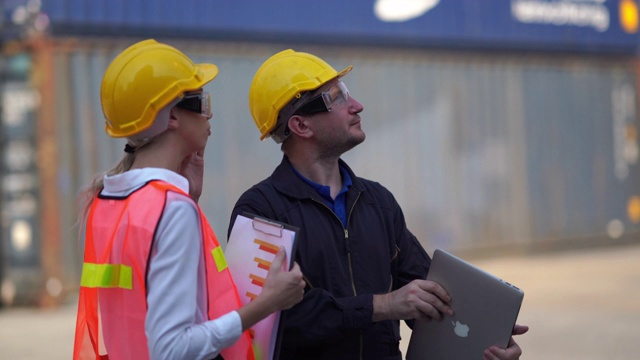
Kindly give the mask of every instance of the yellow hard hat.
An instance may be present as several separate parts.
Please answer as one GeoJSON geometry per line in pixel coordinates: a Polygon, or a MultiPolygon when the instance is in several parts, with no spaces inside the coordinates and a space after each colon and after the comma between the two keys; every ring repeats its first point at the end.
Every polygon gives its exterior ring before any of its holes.
{"type": "MultiPolygon", "coordinates": [[[[136,137],[152,126],[159,111],[187,92],[199,89],[216,77],[219,69],[213,64],[195,64],[183,53],[171,46],[160,43],[152,39],[148,39],[132,45],[119,54],[111,63],[104,74],[101,86],[101,103],[103,112],[106,119],[106,133],[114,138],[129,137],[136,137]]],[[[167,129],[163,128],[154,130],[155,134],[146,134],[146,137],[152,137],[167,129]]]]}
{"type": "MultiPolygon", "coordinates": [[[[261,141],[271,135],[278,144],[286,138],[284,132],[286,128],[285,123],[288,119],[283,119],[281,112],[294,98],[302,99],[304,93],[318,88],[330,80],[342,77],[352,70],[352,65],[339,72],[323,60],[312,54],[287,49],[272,56],[263,63],[257,71],[250,86],[249,95],[249,107],[255,123],[261,133],[261,141]]],[[[298,105],[300,105],[305,101],[301,101],[298,105]]]]}

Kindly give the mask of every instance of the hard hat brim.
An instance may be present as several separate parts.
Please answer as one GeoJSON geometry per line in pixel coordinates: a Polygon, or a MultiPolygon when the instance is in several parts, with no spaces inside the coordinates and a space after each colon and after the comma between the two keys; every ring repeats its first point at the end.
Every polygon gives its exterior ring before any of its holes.
{"type": "Polygon", "coordinates": [[[203,86],[211,81],[216,78],[219,72],[219,70],[217,66],[213,64],[205,63],[201,63],[203,64],[196,64],[197,67],[203,72],[204,76],[202,80],[202,86],[203,86]]]}
{"type": "Polygon", "coordinates": [[[342,70],[343,71],[338,72],[337,79],[340,79],[346,75],[353,70],[353,66],[349,66],[342,70]]]}

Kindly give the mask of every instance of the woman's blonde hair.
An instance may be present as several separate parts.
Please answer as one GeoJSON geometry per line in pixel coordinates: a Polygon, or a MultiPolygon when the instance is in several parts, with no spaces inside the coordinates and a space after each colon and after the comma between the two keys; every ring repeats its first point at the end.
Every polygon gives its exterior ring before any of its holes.
{"type": "Polygon", "coordinates": [[[133,147],[134,151],[125,153],[125,154],[118,164],[110,170],[99,174],[87,185],[81,188],[78,195],[78,206],[79,210],[78,221],[81,230],[87,218],[90,209],[93,202],[96,197],[104,187],[104,177],[120,174],[130,170],[138,153],[146,150],[147,145],[153,142],[153,138],[152,140],[135,142],[129,139],[127,146],[133,147]]]}
{"type": "Polygon", "coordinates": [[[104,186],[104,176],[111,176],[123,173],[131,169],[137,153],[144,151],[148,144],[165,132],[168,126],[168,122],[171,115],[171,109],[179,102],[181,98],[177,98],[158,111],[153,124],[160,124],[160,127],[154,126],[139,134],[140,136],[135,139],[131,138],[127,139],[127,145],[132,151],[126,152],[124,156],[116,166],[110,170],[99,174],[87,185],[80,189],[78,196],[78,203],[79,209],[78,224],[83,226],[89,211],[89,210],[95,198],[104,186]]]}

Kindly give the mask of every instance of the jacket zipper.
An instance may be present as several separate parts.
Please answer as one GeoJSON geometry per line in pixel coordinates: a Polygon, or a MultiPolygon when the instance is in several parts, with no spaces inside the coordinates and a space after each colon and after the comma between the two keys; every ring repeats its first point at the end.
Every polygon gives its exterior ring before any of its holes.
{"type": "Polygon", "coordinates": [[[352,266],[351,255],[351,251],[349,243],[349,236],[348,231],[346,228],[344,229],[345,243],[347,253],[348,263],[350,275],[351,282],[351,286],[353,291],[354,296],[357,296],[357,291],[355,285],[352,266]]]}
{"type": "MultiPolygon", "coordinates": [[[[354,279],[353,272],[351,257],[351,253],[349,243],[349,236],[348,231],[345,227],[344,231],[345,237],[345,242],[347,250],[347,256],[352,288],[354,296],[357,296],[357,292],[354,279]]],[[[363,336],[361,331],[360,333],[359,340],[360,344],[360,348],[359,350],[360,354],[359,359],[363,360],[363,336]]],[[[348,224],[348,219],[347,222],[348,224]]]]}
{"type": "MultiPolygon", "coordinates": [[[[348,226],[351,215],[354,207],[360,196],[360,192],[358,195],[349,211],[349,214],[347,218],[347,226],[343,228],[344,232],[345,242],[345,249],[347,253],[348,264],[350,276],[351,284],[354,296],[357,296],[357,292],[354,279],[352,264],[351,255],[351,251],[349,239],[348,226]]],[[[361,331],[360,334],[360,340],[359,359],[362,360],[363,358],[363,336],[361,331]]],[[[342,223],[339,218],[325,203],[312,199],[319,203],[328,209],[338,220],[341,225],[342,223]]]]}
{"type": "MultiPolygon", "coordinates": [[[[347,227],[344,228],[345,239],[345,243],[347,248],[347,253],[349,269],[350,273],[351,283],[354,295],[357,296],[357,291],[355,285],[352,264],[351,255],[351,251],[349,238],[348,227],[349,221],[354,207],[360,196],[360,192],[354,201],[353,205],[349,211],[349,214],[347,218],[347,227]]],[[[363,341],[363,336],[361,331],[359,337],[360,341],[359,358],[361,360],[363,359],[363,348],[364,346],[363,341]]]]}

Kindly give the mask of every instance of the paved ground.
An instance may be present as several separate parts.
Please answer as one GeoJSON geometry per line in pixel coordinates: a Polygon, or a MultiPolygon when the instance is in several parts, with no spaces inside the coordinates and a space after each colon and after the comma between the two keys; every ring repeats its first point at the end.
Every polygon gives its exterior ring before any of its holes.
{"type": "MultiPolygon", "coordinates": [[[[525,299],[518,323],[531,326],[529,333],[516,339],[524,350],[523,360],[595,360],[636,359],[640,357],[640,244],[619,247],[605,248],[508,258],[473,260],[471,262],[500,277],[525,289],[525,299]]],[[[31,360],[41,359],[68,360],[71,356],[75,318],[75,304],[52,310],[24,309],[13,308],[0,310],[0,359],[31,360]]],[[[403,337],[408,340],[411,332],[403,328],[403,337]]],[[[404,349],[409,341],[403,341],[404,349]]]]}

